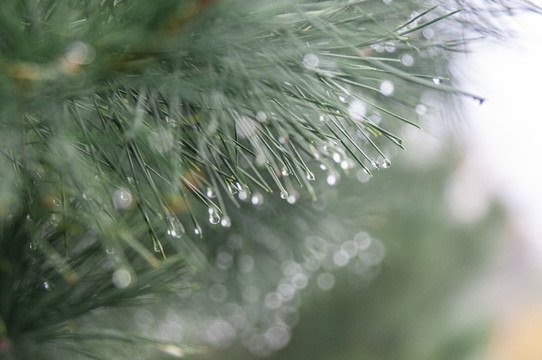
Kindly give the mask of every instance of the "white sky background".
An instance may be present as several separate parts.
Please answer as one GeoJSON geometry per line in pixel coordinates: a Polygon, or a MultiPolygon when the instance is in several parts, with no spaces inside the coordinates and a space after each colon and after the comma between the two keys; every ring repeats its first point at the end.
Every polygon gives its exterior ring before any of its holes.
{"type": "Polygon", "coordinates": [[[458,66],[465,77],[465,88],[480,95],[488,99],[481,106],[471,101],[466,101],[466,112],[471,133],[467,143],[466,155],[467,161],[480,186],[478,191],[492,193],[500,198],[506,206],[513,222],[522,238],[538,253],[538,259],[542,264],[542,15],[526,14],[511,20],[517,35],[506,41],[494,41],[474,45],[474,53],[458,66]]]}
{"type": "MultiPolygon", "coordinates": [[[[460,220],[475,220],[484,215],[493,198],[498,198],[507,211],[507,230],[497,241],[505,240],[505,244],[487,273],[466,287],[466,291],[458,306],[459,312],[466,319],[489,315],[495,323],[491,340],[484,358],[489,360],[516,359],[542,359],[542,348],[540,338],[542,329],[542,14],[523,14],[505,20],[502,27],[512,27],[516,35],[504,41],[490,41],[471,44],[473,52],[454,65],[455,73],[463,80],[461,88],[484,97],[486,101],[481,105],[468,99],[464,101],[467,131],[463,151],[464,163],[451,182],[449,198],[452,209],[460,220]]],[[[535,5],[542,6],[542,0],[534,0],[535,5]]]]}

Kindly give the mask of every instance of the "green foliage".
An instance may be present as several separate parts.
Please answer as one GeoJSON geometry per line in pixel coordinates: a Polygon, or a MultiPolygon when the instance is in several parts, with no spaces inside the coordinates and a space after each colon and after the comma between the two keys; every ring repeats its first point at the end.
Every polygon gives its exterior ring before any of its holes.
{"type": "MultiPolygon", "coordinates": [[[[436,42],[420,34],[425,27],[448,23],[454,12],[410,2],[390,5],[375,0],[355,1],[313,1],[167,0],[155,5],[143,0],[61,1],[33,1],[5,0],[0,11],[0,290],[0,354],[14,358],[30,357],[32,345],[51,343],[91,358],[107,357],[77,344],[84,338],[97,340],[96,332],[83,333],[69,324],[98,309],[151,299],[165,293],[177,293],[187,272],[206,267],[206,248],[194,245],[194,237],[203,236],[202,220],[228,227],[240,206],[239,197],[260,199],[260,192],[278,193],[292,204],[301,195],[317,198],[311,183],[319,166],[324,166],[332,178],[356,165],[367,173],[389,166],[389,144],[403,148],[399,133],[404,125],[415,125],[410,116],[423,88],[471,96],[448,85],[441,51],[461,49],[461,41],[445,38],[436,42]],[[395,55],[395,50],[425,59],[414,65],[395,55]]],[[[162,352],[190,352],[158,340],[109,333],[108,337],[124,341],[154,341],[162,352]]]]}

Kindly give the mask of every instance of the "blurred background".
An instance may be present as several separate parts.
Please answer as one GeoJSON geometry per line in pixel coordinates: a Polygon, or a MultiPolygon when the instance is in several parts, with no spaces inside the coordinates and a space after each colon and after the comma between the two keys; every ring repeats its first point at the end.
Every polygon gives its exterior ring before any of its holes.
{"type": "MultiPolygon", "coordinates": [[[[451,65],[453,76],[460,79],[458,86],[486,98],[482,105],[467,98],[451,105],[458,107],[431,115],[431,97],[416,110],[424,124],[425,132],[409,131],[405,133],[408,151],[398,154],[391,169],[379,172],[370,182],[362,176],[345,177],[334,191],[323,192],[325,205],[326,211],[345,221],[338,236],[349,232],[354,241],[366,237],[380,243],[382,255],[369,272],[363,265],[345,267],[337,251],[329,285],[319,275],[315,280],[316,291],[305,291],[291,330],[282,334],[285,347],[269,358],[278,359],[542,359],[542,176],[540,135],[542,124],[538,86],[542,81],[539,63],[542,56],[542,22],[539,15],[527,14],[506,20],[514,35],[510,38],[479,41],[473,44],[470,52],[453,58],[451,65]],[[446,123],[447,111],[457,117],[446,123]]],[[[253,356],[246,348],[235,346],[208,359],[247,359],[253,356]]],[[[248,347],[258,352],[258,340],[252,337],[248,347]]],[[[348,245],[340,247],[348,253],[348,245]]]]}

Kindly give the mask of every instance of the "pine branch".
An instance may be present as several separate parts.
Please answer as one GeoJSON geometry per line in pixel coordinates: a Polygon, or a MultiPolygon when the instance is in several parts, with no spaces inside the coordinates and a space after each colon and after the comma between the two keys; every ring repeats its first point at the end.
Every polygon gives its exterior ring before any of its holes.
{"type": "MultiPolygon", "coordinates": [[[[85,336],[65,331],[71,322],[98,308],[147,301],[151,295],[175,292],[189,268],[206,268],[205,251],[194,244],[194,238],[202,236],[204,222],[229,227],[241,202],[261,203],[261,192],[276,193],[293,205],[301,195],[316,198],[312,180],[319,180],[316,168],[326,169],[327,183],[335,183],[341,172],[349,172],[356,164],[368,174],[390,166],[389,145],[405,148],[399,133],[404,126],[417,126],[413,109],[425,89],[475,97],[446,84],[447,74],[438,67],[447,61],[439,50],[459,45],[454,38],[437,43],[419,34],[425,29],[454,21],[457,13],[433,7],[408,17],[420,4],[394,2],[392,7],[376,1],[313,1],[167,0],[151,5],[146,1],[30,1],[6,0],[0,13],[0,141],[3,145],[0,154],[0,291],[0,354],[21,350],[26,342],[54,341],[64,336],[74,340],[85,336]],[[414,65],[397,54],[397,48],[418,55],[429,49],[436,53],[414,65]]],[[[82,356],[94,356],[83,348],[71,347],[82,356]]]]}

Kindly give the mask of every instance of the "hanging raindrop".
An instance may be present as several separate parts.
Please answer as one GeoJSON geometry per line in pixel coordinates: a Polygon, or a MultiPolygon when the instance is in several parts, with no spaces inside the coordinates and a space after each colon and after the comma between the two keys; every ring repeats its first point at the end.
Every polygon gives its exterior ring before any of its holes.
{"type": "Polygon", "coordinates": [[[249,197],[249,195],[247,191],[243,190],[238,193],[238,198],[242,201],[246,201],[249,197]]]}
{"type": "Polygon", "coordinates": [[[169,228],[167,231],[169,235],[176,238],[180,238],[181,237],[179,233],[177,232],[175,228],[171,227],[173,228],[169,228]]]}
{"type": "Polygon", "coordinates": [[[394,90],[394,83],[388,80],[384,80],[380,85],[380,89],[381,93],[385,96],[389,96],[393,94],[394,90]]]}
{"type": "Polygon", "coordinates": [[[231,225],[231,219],[228,217],[224,217],[220,222],[220,224],[222,227],[229,228],[231,225]]]}
{"type": "Polygon", "coordinates": [[[235,185],[234,185],[230,183],[228,186],[229,193],[233,195],[237,193],[238,191],[235,185]]]}
{"type": "Polygon", "coordinates": [[[214,198],[216,195],[212,188],[208,187],[206,193],[207,197],[210,198],[214,198]]]}
{"type": "Polygon", "coordinates": [[[312,181],[316,180],[315,179],[315,177],[313,173],[309,171],[308,171],[306,175],[307,180],[312,181]]]}
{"type": "Polygon", "coordinates": [[[211,208],[208,209],[209,217],[209,222],[212,224],[218,224],[220,221],[220,216],[217,210],[217,209],[211,207],[211,208]]]}
{"type": "Polygon", "coordinates": [[[337,183],[337,179],[336,175],[332,174],[330,174],[328,175],[326,180],[329,185],[333,186],[337,183]]]}
{"type": "Polygon", "coordinates": [[[349,114],[352,119],[358,121],[362,121],[365,116],[367,112],[367,110],[365,104],[359,100],[355,99],[350,105],[348,109],[349,114]]]}
{"type": "Polygon", "coordinates": [[[428,110],[426,106],[423,104],[418,104],[415,108],[416,113],[421,116],[425,114],[426,114],[427,110],[428,110]]]}
{"type": "Polygon", "coordinates": [[[404,66],[409,67],[413,65],[414,63],[414,58],[409,54],[405,54],[401,57],[401,61],[404,66]]]}
{"type": "Polygon", "coordinates": [[[356,175],[359,182],[364,183],[368,182],[369,181],[371,177],[367,171],[368,170],[362,169],[360,169],[357,173],[357,175],[356,175]]]}
{"type": "Polygon", "coordinates": [[[184,230],[181,224],[178,220],[171,216],[169,218],[168,216],[169,227],[167,231],[167,233],[171,236],[175,238],[181,238],[181,234],[185,231],[184,230]]]}
{"type": "Polygon", "coordinates": [[[319,62],[319,58],[316,54],[312,53],[307,53],[303,58],[303,64],[309,69],[314,69],[318,67],[319,62]]]}
{"type": "Polygon", "coordinates": [[[380,162],[376,160],[374,160],[371,162],[374,167],[378,169],[380,168],[380,162]]]}
{"type": "Polygon", "coordinates": [[[442,80],[439,78],[433,78],[432,80],[434,84],[438,85],[441,84],[442,80]]]}
{"type": "Polygon", "coordinates": [[[382,167],[387,169],[388,168],[390,167],[391,163],[388,159],[384,159],[383,164],[382,162],[382,167]]]}
{"type": "Polygon", "coordinates": [[[291,194],[293,195],[289,195],[286,200],[287,200],[288,203],[292,205],[296,203],[297,201],[297,194],[291,194]]]}
{"type": "Polygon", "coordinates": [[[263,202],[263,196],[259,193],[257,193],[253,195],[251,201],[253,205],[261,205],[263,202]]]}
{"type": "Polygon", "coordinates": [[[159,253],[163,253],[163,249],[162,245],[158,240],[153,237],[153,248],[154,252],[159,253]]]}
{"type": "Polygon", "coordinates": [[[113,192],[112,198],[113,204],[116,209],[123,210],[129,209],[132,206],[133,202],[133,197],[131,193],[128,189],[123,188],[119,188],[113,192]]]}

